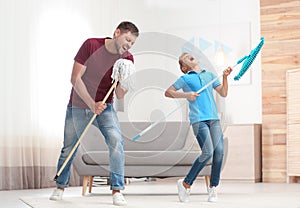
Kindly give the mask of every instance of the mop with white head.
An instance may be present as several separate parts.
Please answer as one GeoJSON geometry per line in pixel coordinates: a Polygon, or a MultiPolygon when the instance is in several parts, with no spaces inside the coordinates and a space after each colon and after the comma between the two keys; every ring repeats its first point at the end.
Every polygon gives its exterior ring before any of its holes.
{"type": "Polygon", "coordinates": [[[119,81],[121,85],[121,88],[127,91],[129,90],[133,90],[134,89],[135,79],[135,75],[134,77],[135,72],[135,68],[133,63],[131,60],[125,59],[118,59],[115,63],[113,67],[113,71],[111,77],[113,79],[112,83],[113,82],[119,81]]]}
{"type": "MultiPolygon", "coordinates": [[[[119,81],[121,85],[121,88],[127,91],[134,88],[134,76],[135,68],[132,62],[132,61],[125,59],[118,59],[114,64],[112,74],[111,76],[113,84],[112,85],[102,101],[104,104],[113,90],[117,85],[119,81]]],[[[63,164],[57,173],[54,179],[55,182],[59,176],[62,172],[72,156],[79,145],[83,137],[84,137],[92,123],[93,123],[97,115],[98,114],[94,114],[85,128],[77,142],[71,151],[63,164]]]]}

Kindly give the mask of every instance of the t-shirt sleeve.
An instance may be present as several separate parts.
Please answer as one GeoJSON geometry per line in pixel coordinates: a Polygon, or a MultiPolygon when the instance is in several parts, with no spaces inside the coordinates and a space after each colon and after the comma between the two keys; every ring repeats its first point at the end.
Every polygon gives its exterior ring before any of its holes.
{"type": "Polygon", "coordinates": [[[87,61],[91,54],[90,53],[91,46],[90,39],[87,39],[81,46],[76,55],[74,58],[74,62],[75,61],[83,65],[85,65],[86,61],[87,61]]]}
{"type": "Polygon", "coordinates": [[[174,86],[176,90],[182,89],[185,85],[185,82],[183,78],[181,76],[180,78],[176,80],[176,82],[172,85],[174,86]]]}
{"type": "MultiPolygon", "coordinates": [[[[218,79],[212,84],[213,88],[219,87],[217,86],[221,85],[220,81],[218,79]]],[[[216,78],[217,76],[215,74],[211,73],[212,79],[212,80],[216,78]]]]}
{"type": "Polygon", "coordinates": [[[122,55],[122,58],[129,60],[131,60],[134,64],[134,59],[132,54],[131,53],[127,51],[126,53],[122,55]]]}

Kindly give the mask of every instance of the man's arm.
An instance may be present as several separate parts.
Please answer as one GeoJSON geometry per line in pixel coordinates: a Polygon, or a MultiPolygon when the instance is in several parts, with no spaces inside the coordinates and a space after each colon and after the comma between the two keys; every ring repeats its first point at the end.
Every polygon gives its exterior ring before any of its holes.
{"type": "Polygon", "coordinates": [[[124,98],[125,94],[129,91],[123,89],[121,86],[121,83],[118,83],[118,84],[115,91],[117,98],[120,99],[124,98]]]}
{"type": "Polygon", "coordinates": [[[73,67],[71,78],[71,82],[75,91],[80,97],[88,106],[94,113],[99,114],[106,108],[106,104],[101,102],[95,102],[88,92],[87,88],[82,79],[82,77],[86,70],[86,67],[83,65],[75,61],[73,67]]]}

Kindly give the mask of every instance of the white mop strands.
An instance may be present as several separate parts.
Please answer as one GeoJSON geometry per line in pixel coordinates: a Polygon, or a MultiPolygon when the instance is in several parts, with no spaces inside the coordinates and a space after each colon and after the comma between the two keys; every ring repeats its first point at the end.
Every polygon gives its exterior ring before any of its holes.
{"type": "Polygon", "coordinates": [[[120,81],[121,87],[122,89],[126,90],[130,90],[134,88],[134,82],[135,84],[134,76],[135,68],[132,62],[132,61],[125,59],[118,59],[115,63],[113,67],[113,71],[111,76],[113,80],[113,82],[116,81],[120,81]]]}
{"type": "MultiPolygon", "coordinates": [[[[104,104],[113,90],[117,85],[118,81],[120,81],[121,86],[124,90],[128,90],[133,89],[134,84],[134,80],[132,78],[135,71],[135,68],[132,62],[132,61],[125,59],[118,59],[115,63],[113,67],[112,75],[111,76],[113,84],[112,85],[102,101],[104,104]]],[[[54,181],[55,181],[64,169],[67,164],[72,156],[79,145],[81,141],[87,132],[89,128],[95,119],[97,115],[98,114],[94,114],[85,128],[77,142],[73,148],[65,161],[57,173],[54,179],[54,181]]]]}

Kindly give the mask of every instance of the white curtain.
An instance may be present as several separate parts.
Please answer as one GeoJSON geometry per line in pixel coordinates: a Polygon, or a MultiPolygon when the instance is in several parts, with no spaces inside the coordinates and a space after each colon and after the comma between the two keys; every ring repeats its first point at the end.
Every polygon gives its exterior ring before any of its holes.
{"type": "MultiPolygon", "coordinates": [[[[0,23],[1,27],[0,40],[0,58],[1,62],[0,89],[1,100],[0,105],[0,190],[50,187],[56,185],[51,181],[55,175],[57,160],[62,146],[65,111],[71,87],[70,78],[73,62],[73,58],[83,41],[94,33],[102,36],[100,28],[105,31],[106,27],[101,27],[101,14],[104,1],[80,0],[54,0],[50,1],[42,0],[0,0],[0,23]]],[[[78,176],[74,173],[71,180],[71,184],[78,183],[78,176]]],[[[114,25],[110,25],[112,34],[114,25]]],[[[106,33],[103,35],[111,35],[106,33]]]]}

